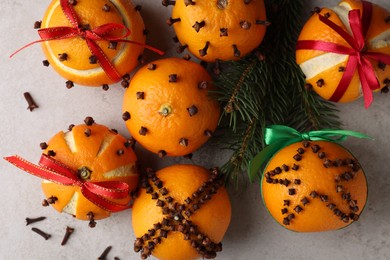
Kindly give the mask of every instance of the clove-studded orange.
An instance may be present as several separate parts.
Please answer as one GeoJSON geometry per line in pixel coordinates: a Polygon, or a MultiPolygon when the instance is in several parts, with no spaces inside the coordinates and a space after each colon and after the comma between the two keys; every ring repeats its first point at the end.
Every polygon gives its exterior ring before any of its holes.
{"type": "Polygon", "coordinates": [[[180,41],[180,45],[177,49],[179,53],[184,51],[187,48],[193,55],[202,60],[209,62],[213,62],[217,60],[236,60],[246,55],[260,45],[263,39],[266,30],[266,26],[270,23],[266,19],[266,12],[263,0],[218,0],[214,1],[206,0],[178,0],[176,1],[163,1],[164,5],[174,4],[171,17],[167,20],[168,24],[173,26],[178,39],[180,41]]]}
{"type": "MultiPolygon", "coordinates": [[[[68,131],[64,132],[62,131],[53,136],[48,143],[41,143],[41,148],[44,149],[44,153],[63,164],[75,173],[82,182],[114,182],[114,181],[127,183],[129,187],[129,191],[133,191],[137,187],[139,178],[136,166],[136,156],[131,147],[132,143],[131,140],[127,140],[117,132],[102,125],[96,124],[91,117],[87,117],[84,124],[70,126],[68,131]]],[[[50,204],[58,211],[74,215],[77,219],[90,220],[90,225],[94,226],[94,220],[102,219],[110,216],[110,212],[89,200],[82,194],[79,186],[75,185],[64,185],[44,180],[42,183],[42,189],[47,199],[43,201],[50,204]]],[[[105,199],[125,205],[131,201],[130,193],[127,197],[120,199],[105,199]]]]}
{"type": "MultiPolygon", "coordinates": [[[[346,91],[342,91],[339,85],[346,73],[350,64],[348,61],[355,55],[350,55],[313,49],[306,49],[302,48],[297,50],[296,55],[296,59],[306,77],[306,81],[319,95],[325,99],[337,102],[350,102],[356,100],[363,94],[361,74],[358,69],[348,72],[352,74],[350,83],[346,83],[346,91]]],[[[330,8],[317,8],[310,19],[306,23],[301,32],[298,41],[321,41],[342,46],[351,50],[352,46],[340,34],[319,19],[321,15],[338,26],[346,33],[353,36],[349,19],[349,11],[358,9],[362,17],[364,12],[369,12],[369,10],[363,10],[363,3],[359,0],[345,0],[340,2],[337,6],[330,8]]],[[[372,7],[371,13],[371,20],[367,22],[367,32],[364,39],[364,47],[359,55],[363,55],[368,52],[375,52],[381,54],[390,54],[390,43],[388,39],[390,35],[390,13],[380,6],[369,3],[372,7]]],[[[371,64],[378,84],[377,88],[369,91],[380,91],[382,88],[390,86],[390,67],[377,59],[367,58],[371,64]]]]}
{"type": "Polygon", "coordinates": [[[212,89],[211,78],[205,69],[196,63],[177,58],[169,58],[156,61],[140,69],[134,76],[124,96],[123,111],[122,116],[131,135],[144,147],[162,157],[167,156],[181,156],[190,154],[197,149],[211,137],[217,126],[220,113],[219,103],[208,96],[208,91],[212,89]]]}
{"type": "MultiPolygon", "coordinates": [[[[130,30],[130,35],[124,39],[139,43],[140,44],[127,43],[116,41],[112,41],[101,39],[95,41],[100,48],[99,52],[103,53],[111,64],[106,66],[115,68],[119,76],[119,79],[114,79],[107,74],[103,69],[97,57],[93,54],[84,37],[78,36],[56,40],[44,41],[42,47],[49,64],[63,77],[68,80],[67,85],[68,88],[72,87],[74,83],[87,86],[104,86],[119,81],[121,77],[133,70],[138,64],[144,48],[143,45],[145,43],[144,26],[143,20],[139,12],[140,8],[133,5],[131,1],[117,0],[84,0],[82,1],[68,1],[71,7],[78,18],[80,27],[87,31],[92,31],[102,25],[119,24],[125,26],[130,30]]],[[[70,27],[74,26],[65,14],[63,9],[60,4],[60,0],[53,0],[46,11],[41,24],[41,28],[49,28],[65,26],[70,27]]],[[[118,29],[112,32],[107,32],[115,35],[119,37],[125,33],[125,29],[118,29]]]]}
{"type": "Polygon", "coordinates": [[[215,258],[217,253],[222,250],[221,242],[229,225],[231,217],[231,206],[227,192],[223,186],[223,178],[216,167],[209,171],[203,167],[192,165],[174,165],[154,172],[149,169],[141,181],[141,189],[138,196],[135,200],[132,212],[132,222],[134,231],[137,238],[134,244],[134,250],[140,253],[143,260],[152,255],[160,259],[188,260],[202,257],[206,259],[215,258]]]}
{"type": "Polygon", "coordinates": [[[275,220],[288,229],[300,232],[316,232],[340,229],[358,220],[367,200],[367,186],[365,174],[356,158],[343,147],[336,143],[325,141],[305,141],[292,144],[279,151],[270,161],[264,171],[262,182],[262,194],[265,205],[275,220]]]}

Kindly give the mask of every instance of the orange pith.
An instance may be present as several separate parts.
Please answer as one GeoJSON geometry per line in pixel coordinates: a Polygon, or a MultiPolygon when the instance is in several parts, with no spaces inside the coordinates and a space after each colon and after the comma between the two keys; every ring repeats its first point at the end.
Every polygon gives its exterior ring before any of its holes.
{"type": "MultiPolygon", "coordinates": [[[[314,50],[297,50],[296,55],[297,62],[305,72],[307,77],[306,80],[320,96],[326,99],[330,99],[337,87],[342,77],[347,64],[347,55],[342,58],[341,54],[336,54],[329,60],[313,60],[323,57],[327,53],[322,51],[314,50]],[[317,84],[318,80],[323,80],[325,84],[317,84]],[[329,63],[326,68],[320,67],[329,63]],[[306,62],[307,67],[303,67],[306,62]],[[340,60],[336,60],[339,56],[340,60]]],[[[390,43],[380,39],[382,36],[390,34],[390,24],[385,21],[387,16],[388,18],[390,13],[380,6],[373,4],[372,15],[372,19],[366,37],[366,51],[376,52],[386,54],[390,54],[390,43]]],[[[351,46],[339,35],[332,29],[320,21],[317,14],[314,14],[307,22],[302,30],[298,40],[315,40],[319,41],[330,42],[351,48],[351,46]]],[[[344,16],[348,24],[348,10],[358,9],[362,12],[362,2],[358,0],[346,0],[340,2],[337,8],[323,8],[319,14],[323,16],[329,16],[329,19],[351,35],[350,29],[341,21],[340,16],[344,16]]],[[[338,102],[351,102],[362,96],[361,85],[357,69],[346,92],[338,102]]],[[[389,66],[383,67],[379,65],[378,61],[370,60],[378,80],[380,88],[374,91],[377,91],[386,86],[385,82],[390,74],[390,70],[389,66]]]]}
{"type": "MultiPolygon", "coordinates": [[[[42,42],[42,47],[46,57],[53,68],[64,78],[78,84],[88,86],[99,86],[114,83],[97,63],[92,65],[88,60],[92,54],[87,45],[85,40],[78,36],[73,38],[42,42]],[[58,55],[66,52],[68,58],[64,61],[60,61],[58,55]]],[[[125,25],[132,32],[126,39],[145,44],[144,24],[141,16],[130,1],[116,0],[81,0],[73,7],[78,17],[81,25],[88,25],[92,29],[104,24],[113,23],[125,25]],[[108,12],[102,11],[103,5],[108,5],[110,8],[108,12]]],[[[100,40],[96,42],[104,53],[109,59],[121,76],[133,70],[137,66],[139,57],[143,51],[143,46],[129,43],[117,43],[116,49],[108,48],[109,42],[105,40],[100,40]]],[[[54,0],[50,5],[47,10],[42,21],[42,28],[47,28],[61,26],[73,26],[63,12],[59,4],[59,0],[54,0]]],[[[123,34],[118,31],[118,36],[123,34]]]]}
{"type": "Polygon", "coordinates": [[[275,220],[288,229],[300,232],[319,232],[339,229],[348,225],[357,220],[365,205],[367,198],[367,185],[364,173],[354,156],[340,145],[325,141],[316,141],[305,147],[301,142],[292,144],[282,149],[272,158],[264,171],[262,182],[262,194],[265,205],[275,220]],[[319,151],[314,152],[317,144],[319,151]],[[301,158],[296,159],[299,153],[301,158]]]}
{"type": "Polygon", "coordinates": [[[172,12],[172,19],[180,18],[181,20],[173,24],[173,26],[181,45],[187,45],[190,52],[198,58],[208,62],[213,62],[216,60],[236,60],[246,55],[258,46],[261,42],[264,36],[266,29],[265,24],[256,24],[256,21],[266,21],[265,9],[263,0],[254,0],[247,4],[242,1],[231,0],[223,1],[217,1],[201,0],[192,5],[186,6],[185,1],[176,1],[175,5],[172,12]],[[209,44],[207,55],[200,55],[199,51],[205,47],[207,41],[209,44]],[[204,26],[200,28],[198,32],[194,29],[194,24],[204,22],[204,26]],[[221,29],[226,31],[226,36],[221,36],[221,29]],[[233,46],[237,47],[239,54],[235,52],[233,46]]]}
{"type": "MultiPolygon", "coordinates": [[[[188,217],[184,212],[180,213],[184,219],[177,222],[171,219],[171,224],[176,227],[185,220],[190,222],[197,227],[197,231],[206,236],[214,243],[221,242],[230,222],[231,214],[231,207],[227,192],[224,187],[219,187],[215,193],[201,205],[199,209],[193,211],[191,216],[188,217]]],[[[195,200],[192,195],[210,178],[210,173],[205,169],[201,167],[192,165],[174,165],[156,172],[157,178],[162,181],[163,186],[168,192],[165,197],[170,196],[173,200],[172,204],[179,204],[186,205],[186,199],[191,198],[195,200]]],[[[169,218],[170,214],[164,215],[161,207],[156,206],[156,199],[152,199],[152,195],[147,193],[145,189],[141,189],[139,195],[135,201],[132,211],[132,219],[133,227],[136,237],[141,237],[154,227],[156,223],[163,223],[163,218],[169,218]]],[[[159,259],[173,259],[178,260],[195,259],[200,257],[195,248],[191,245],[191,240],[185,240],[184,234],[176,229],[168,232],[166,238],[161,237],[161,242],[156,245],[151,253],[159,259]]],[[[186,206],[188,209],[193,210],[192,206],[186,206]]],[[[155,230],[157,236],[161,230],[155,230]]],[[[160,195],[159,199],[164,200],[164,197],[160,195]]],[[[157,188],[153,186],[155,191],[159,192],[157,188]]],[[[205,194],[199,193],[199,198],[205,194]]],[[[163,224],[162,229],[166,229],[163,224]]],[[[153,185],[153,181],[149,183],[153,185]]],[[[168,207],[171,206],[164,204],[168,207]]]]}
{"type": "Polygon", "coordinates": [[[155,69],[148,68],[151,64],[142,68],[136,73],[124,95],[123,112],[130,115],[126,121],[126,125],[132,136],[145,148],[155,153],[163,152],[170,156],[177,156],[190,154],[198,148],[209,139],[211,133],[216,129],[220,113],[219,104],[208,96],[208,92],[211,88],[211,78],[204,68],[196,63],[175,58],[170,58],[153,62],[155,69]],[[170,75],[176,75],[176,82],[170,82],[170,75]],[[205,82],[205,88],[198,87],[201,82],[205,82]],[[145,128],[146,132],[142,133],[141,128],[145,128]]]}
{"type": "MultiPolygon", "coordinates": [[[[83,167],[87,167],[91,172],[90,177],[84,181],[100,182],[107,181],[119,181],[127,183],[131,191],[136,188],[138,181],[138,175],[135,164],[137,159],[131,147],[125,147],[126,139],[120,135],[110,130],[105,126],[96,124],[88,125],[80,125],[74,126],[71,131],[66,133],[60,132],[51,138],[44,152],[46,154],[54,154],[53,158],[64,164],[76,173],[83,167]],[[89,137],[85,133],[85,129],[90,129],[91,133],[89,137]],[[123,154],[119,155],[117,150],[123,150],[123,154]]],[[[72,197],[77,199],[73,202],[76,211],[72,212],[77,219],[88,220],[87,214],[91,211],[94,215],[94,219],[101,219],[111,216],[109,212],[97,206],[83,196],[79,186],[66,186],[47,181],[42,181],[42,188],[44,193],[47,198],[53,196],[59,199],[52,205],[58,212],[63,212],[65,207],[71,202],[72,197]]],[[[126,198],[118,200],[111,200],[125,205],[132,199],[128,195],[126,198]]]]}

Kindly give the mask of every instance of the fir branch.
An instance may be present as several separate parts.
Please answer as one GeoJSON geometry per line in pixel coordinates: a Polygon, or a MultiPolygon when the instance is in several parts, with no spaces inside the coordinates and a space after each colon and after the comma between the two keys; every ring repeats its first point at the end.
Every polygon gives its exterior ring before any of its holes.
{"type": "Polygon", "coordinates": [[[337,110],[333,104],[322,99],[313,92],[306,89],[304,75],[295,61],[295,45],[302,26],[301,19],[306,0],[266,0],[267,14],[271,24],[261,45],[254,53],[236,62],[227,62],[220,64],[223,72],[216,80],[217,89],[214,94],[223,105],[224,109],[219,125],[225,130],[220,143],[224,144],[221,148],[233,150],[232,155],[221,168],[226,175],[227,180],[231,181],[238,185],[239,180],[244,179],[249,162],[264,146],[263,141],[263,131],[267,124],[285,124],[302,131],[325,128],[336,128],[340,126],[337,110]]]}

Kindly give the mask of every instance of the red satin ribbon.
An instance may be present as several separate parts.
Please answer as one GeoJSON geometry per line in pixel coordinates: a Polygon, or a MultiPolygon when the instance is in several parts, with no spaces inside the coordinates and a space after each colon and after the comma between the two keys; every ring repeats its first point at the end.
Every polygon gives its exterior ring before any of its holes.
{"type": "Polygon", "coordinates": [[[99,207],[107,211],[116,212],[130,208],[132,206],[119,204],[107,199],[122,199],[129,196],[129,185],[124,182],[115,181],[99,182],[94,182],[84,181],[78,177],[77,173],[68,168],[67,166],[43,153],[38,165],[33,164],[18,156],[5,157],[4,159],[21,169],[33,175],[60,185],[71,186],[79,186],[82,194],[90,201],[99,207]]]}
{"type": "Polygon", "coordinates": [[[298,41],[296,49],[300,50],[304,49],[317,50],[335,53],[349,55],[348,61],[342,77],[335,91],[329,100],[336,102],[340,100],[345,93],[357,69],[360,77],[364,99],[365,108],[369,107],[373,101],[373,96],[372,91],[380,88],[380,86],[370,59],[381,62],[386,64],[390,64],[390,55],[365,50],[365,39],[372,17],[372,4],[369,2],[363,1],[363,9],[362,18],[360,18],[360,10],[351,10],[349,13],[349,21],[352,32],[352,36],[350,35],[340,27],[333,22],[321,15],[319,15],[320,21],[327,25],[342,37],[351,47],[351,48],[334,43],[314,40],[306,40],[298,41]]]}
{"type": "Polygon", "coordinates": [[[101,40],[122,42],[140,45],[161,55],[165,53],[148,45],[124,39],[131,34],[130,30],[122,24],[111,23],[105,24],[90,30],[84,28],[80,25],[78,17],[72,5],[66,0],[60,0],[60,4],[63,12],[73,26],[74,27],[68,27],[64,26],[39,29],[38,33],[41,39],[30,43],[15,51],[10,57],[12,57],[22,50],[36,43],[47,41],[71,38],[79,36],[86,40],[87,45],[93,55],[95,55],[100,65],[110,79],[116,82],[121,80],[121,76],[109,59],[105,54],[101,48],[95,42],[101,40]],[[114,32],[122,31],[122,35],[116,36],[114,32]]]}

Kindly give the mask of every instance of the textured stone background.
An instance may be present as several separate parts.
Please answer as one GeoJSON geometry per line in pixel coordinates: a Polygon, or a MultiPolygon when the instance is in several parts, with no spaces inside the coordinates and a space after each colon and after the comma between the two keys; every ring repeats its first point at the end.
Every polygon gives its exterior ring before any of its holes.
{"type": "MultiPolygon", "coordinates": [[[[238,191],[230,190],[233,207],[232,222],[224,240],[224,251],[219,254],[219,259],[239,259],[243,260],[258,259],[390,259],[390,175],[386,164],[389,160],[390,144],[389,138],[390,118],[389,95],[376,94],[374,103],[368,111],[364,109],[362,100],[349,104],[339,106],[345,128],[363,132],[374,137],[375,141],[350,139],[345,144],[359,159],[366,172],[369,185],[369,198],[366,208],[359,221],[347,228],[334,232],[307,234],[301,234],[288,231],[274,221],[263,206],[257,185],[241,187],[238,191]]],[[[121,133],[128,135],[121,118],[121,109],[123,89],[119,85],[106,92],[99,89],[77,87],[68,91],[64,86],[64,81],[50,68],[42,67],[41,62],[44,58],[39,46],[31,47],[12,59],[7,58],[12,51],[37,37],[32,25],[36,20],[40,20],[49,1],[3,0],[1,13],[0,78],[0,157],[17,153],[33,161],[38,161],[40,154],[39,143],[47,140],[61,129],[66,129],[70,123],[78,124],[88,115],[93,116],[97,122],[118,129],[121,133]],[[23,95],[28,90],[35,98],[40,108],[31,113],[27,111],[23,95]]],[[[70,216],[59,214],[50,208],[43,208],[40,204],[43,197],[40,187],[40,180],[22,172],[0,160],[0,193],[3,201],[0,207],[0,259],[96,259],[107,245],[113,246],[109,259],[117,255],[121,259],[140,259],[132,250],[133,239],[130,211],[119,213],[107,220],[99,221],[96,229],[89,229],[86,222],[77,221],[70,216]],[[25,217],[36,217],[41,215],[48,216],[47,220],[35,225],[52,234],[52,239],[45,241],[25,226],[25,217]],[[66,225],[76,228],[75,232],[65,247],[60,246],[66,225]]],[[[166,57],[175,55],[171,39],[174,31],[165,25],[165,19],[170,16],[170,9],[161,6],[159,0],[133,0],[137,4],[143,4],[142,14],[150,33],[148,43],[167,51],[166,57]]],[[[221,164],[226,153],[214,150],[208,145],[198,151],[190,162],[208,167],[221,164]]],[[[180,159],[160,160],[137,148],[137,152],[141,161],[155,168],[184,161],[180,159]]],[[[338,1],[308,1],[307,14],[314,6],[335,5],[338,1]]],[[[388,9],[390,5],[389,0],[373,0],[388,9]]],[[[156,55],[147,52],[147,60],[157,59],[156,55]]]]}

